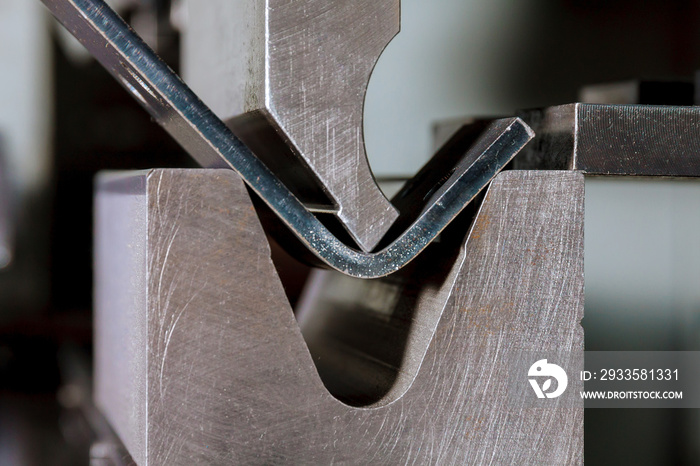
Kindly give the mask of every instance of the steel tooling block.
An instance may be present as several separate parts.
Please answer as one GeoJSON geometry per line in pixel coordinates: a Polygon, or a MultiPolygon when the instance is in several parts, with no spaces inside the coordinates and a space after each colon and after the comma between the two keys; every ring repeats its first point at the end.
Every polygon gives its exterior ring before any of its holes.
{"type": "Polygon", "coordinates": [[[229,170],[155,170],[148,172],[102,175],[96,185],[95,341],[96,401],[138,464],[353,463],[423,463],[566,464],[583,462],[583,407],[560,404],[534,412],[509,401],[505,384],[509,374],[505,350],[541,351],[562,350],[583,351],[583,175],[568,171],[512,171],[500,174],[491,185],[471,228],[465,227],[444,274],[425,284],[436,289],[416,307],[422,327],[409,338],[396,387],[371,405],[351,406],[334,397],[321,379],[271,261],[269,245],[241,179],[229,170]]]}

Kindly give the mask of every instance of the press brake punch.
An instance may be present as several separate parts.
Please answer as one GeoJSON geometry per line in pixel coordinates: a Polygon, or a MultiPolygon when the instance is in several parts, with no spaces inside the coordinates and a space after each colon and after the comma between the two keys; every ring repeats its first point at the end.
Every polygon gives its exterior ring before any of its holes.
{"type": "MultiPolygon", "coordinates": [[[[427,166],[391,202],[412,204],[412,210],[416,210],[414,200],[416,192],[430,193],[419,214],[404,231],[389,239],[384,238],[385,247],[377,251],[362,251],[349,246],[335,236],[280,180],[193,92],[103,0],[42,0],[53,14],[133,96],[168,133],[203,167],[234,169],[249,187],[266,203],[297,238],[325,265],[348,275],[363,278],[378,278],[397,271],[414,258],[445,228],[534,136],[532,130],[519,118],[496,119],[478,138],[471,148],[459,158],[451,174],[442,178],[439,185],[428,188],[419,185],[422,178],[433,180],[424,174],[433,167],[427,166]]],[[[398,224],[412,213],[402,212],[398,224]]]]}

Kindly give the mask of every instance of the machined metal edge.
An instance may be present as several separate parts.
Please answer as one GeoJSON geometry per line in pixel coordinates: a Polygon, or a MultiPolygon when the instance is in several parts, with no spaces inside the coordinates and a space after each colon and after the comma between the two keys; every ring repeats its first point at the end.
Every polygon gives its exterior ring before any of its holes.
{"type": "Polygon", "coordinates": [[[578,170],[590,175],[614,175],[692,177],[700,176],[700,108],[652,105],[631,105],[576,103],[519,112],[519,116],[531,126],[538,136],[533,141],[515,160],[515,167],[519,169],[559,169],[578,170]]]}

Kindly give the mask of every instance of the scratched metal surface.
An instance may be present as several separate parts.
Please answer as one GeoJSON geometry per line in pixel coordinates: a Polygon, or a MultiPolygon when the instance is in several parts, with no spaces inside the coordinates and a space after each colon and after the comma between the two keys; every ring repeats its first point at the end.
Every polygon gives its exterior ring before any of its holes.
{"type": "MultiPolygon", "coordinates": [[[[426,337],[417,351],[424,354],[405,393],[395,393],[374,406],[359,408],[342,404],[327,391],[319,377],[270,260],[268,246],[242,182],[230,171],[157,170],[132,176],[146,183],[147,209],[147,242],[131,242],[131,254],[147,253],[147,277],[136,285],[147,291],[147,344],[138,341],[136,333],[124,332],[121,340],[96,340],[100,352],[121,360],[123,349],[138,345],[145,361],[132,383],[111,372],[98,371],[98,400],[139,464],[320,464],[339,463],[374,464],[581,464],[583,451],[583,408],[557,408],[535,414],[506,400],[506,350],[584,350],[580,321],[583,315],[583,175],[572,172],[509,172],[500,174],[492,184],[468,238],[446,276],[448,289],[433,337],[426,337]],[[126,420],[107,406],[118,391],[138,389],[138,384],[148,394],[139,425],[118,425],[126,420]]],[[[135,276],[110,270],[97,264],[97,281],[116,287],[135,276]]],[[[129,249],[122,245],[97,243],[120,254],[129,249]]],[[[112,322],[125,315],[112,309],[112,322]]],[[[107,311],[97,306],[98,315],[107,311]]]]}
{"type": "Polygon", "coordinates": [[[253,0],[188,0],[188,22],[184,33],[183,71],[187,83],[287,185],[321,186],[326,195],[314,192],[295,193],[308,204],[326,204],[325,210],[331,208],[363,250],[369,251],[375,246],[399,214],[377,187],[367,161],[363,132],[363,107],[369,77],[381,52],[399,30],[399,0],[358,0],[335,2],[320,0],[271,0],[264,2],[253,0]],[[296,158],[294,170],[290,169],[290,158],[296,158]]]}
{"type": "Polygon", "coordinates": [[[520,116],[533,128],[537,136],[514,161],[516,167],[521,169],[536,168],[564,169],[579,170],[592,175],[621,175],[695,177],[700,176],[700,140],[697,136],[700,131],[700,109],[696,107],[677,107],[654,105],[625,105],[578,103],[520,112],[520,116]]]}

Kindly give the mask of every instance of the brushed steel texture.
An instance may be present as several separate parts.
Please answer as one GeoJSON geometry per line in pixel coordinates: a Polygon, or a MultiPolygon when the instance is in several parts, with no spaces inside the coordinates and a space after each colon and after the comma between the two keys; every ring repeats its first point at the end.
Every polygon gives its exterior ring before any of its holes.
{"type": "Polygon", "coordinates": [[[466,240],[463,235],[440,281],[435,282],[418,305],[424,329],[414,332],[399,379],[400,388],[367,407],[349,406],[331,395],[319,376],[270,259],[270,249],[242,181],[228,170],[155,170],[147,173],[104,176],[98,181],[96,264],[96,400],[138,464],[333,464],[580,464],[583,460],[583,406],[530,411],[509,401],[505,385],[508,375],[507,350],[583,352],[583,176],[577,172],[539,171],[502,172],[492,183],[466,240]]]}
{"type": "Polygon", "coordinates": [[[579,170],[589,175],[626,175],[688,177],[700,176],[700,108],[644,105],[616,105],[577,103],[521,112],[520,116],[533,127],[538,137],[514,160],[515,167],[523,169],[539,168],[579,170]]]}
{"type": "MultiPolygon", "coordinates": [[[[440,175],[437,186],[422,187],[418,180],[434,178],[420,173],[416,182],[410,184],[419,192],[426,192],[427,196],[405,213],[412,219],[417,210],[421,214],[402,231],[396,233],[380,251],[373,253],[358,251],[346,245],[325,227],[294,195],[197,97],[138,37],[102,0],[43,0],[49,9],[134,96],[169,133],[205,167],[234,169],[257,195],[277,214],[282,221],[317,258],[330,267],[350,275],[366,278],[380,277],[396,271],[415,257],[488,183],[534,135],[521,120],[514,118],[495,121],[466,153],[458,154],[451,171],[440,175]]],[[[403,197],[412,198],[410,192],[404,190],[403,197]]],[[[405,224],[400,218],[395,224],[405,224]]]]}
{"type": "Polygon", "coordinates": [[[362,249],[368,251],[374,248],[399,214],[378,188],[367,161],[363,133],[363,112],[365,95],[371,72],[384,48],[399,31],[400,15],[400,0],[349,0],[337,2],[322,0],[189,0],[186,26],[183,36],[183,75],[190,86],[287,185],[318,186],[322,189],[308,200],[331,209],[362,249]]]}

